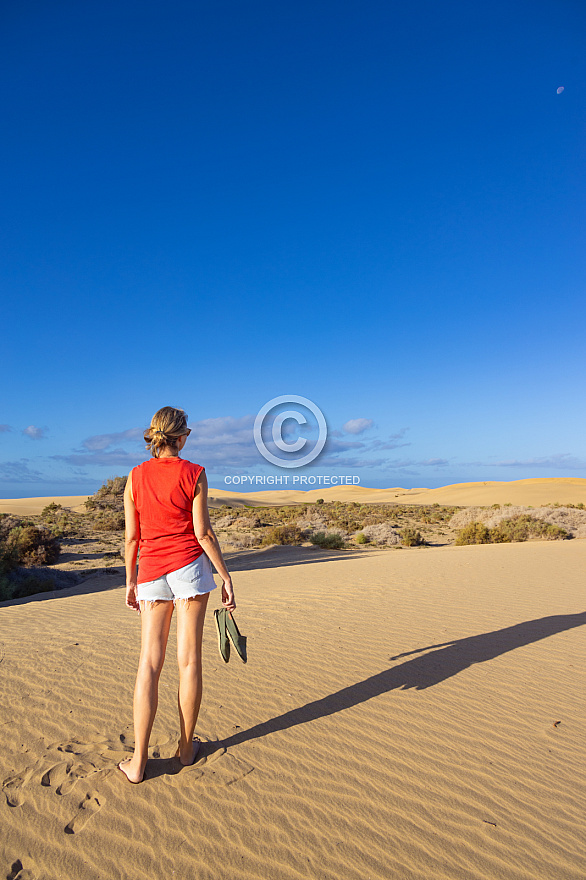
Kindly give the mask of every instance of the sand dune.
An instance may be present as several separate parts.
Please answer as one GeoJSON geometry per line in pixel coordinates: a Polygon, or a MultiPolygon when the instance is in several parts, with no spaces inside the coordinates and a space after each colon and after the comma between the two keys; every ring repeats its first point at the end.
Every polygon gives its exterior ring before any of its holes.
{"type": "Polygon", "coordinates": [[[78,512],[85,512],[85,508],[84,504],[89,495],[83,495],[81,496],[55,496],[7,499],[0,499],[0,513],[13,513],[19,515],[33,515],[40,514],[45,507],[51,503],[59,504],[63,507],[78,512]]]}
{"type": "MultiPolygon", "coordinates": [[[[354,501],[360,503],[398,503],[454,505],[461,506],[503,504],[526,505],[571,504],[586,503],[586,478],[544,478],[504,482],[492,481],[456,484],[434,489],[419,488],[407,489],[400,488],[376,489],[359,486],[325,487],[306,491],[294,490],[273,490],[240,493],[210,487],[210,506],[217,507],[226,504],[233,506],[270,506],[314,502],[319,498],[329,501],[354,501]]],[[[0,512],[27,514],[40,513],[43,508],[52,501],[80,512],[85,512],[84,503],[88,496],[84,495],[0,500],[0,512]]]]}
{"type": "Polygon", "coordinates": [[[456,484],[434,489],[421,488],[405,489],[398,487],[383,489],[376,489],[359,486],[324,487],[307,491],[285,490],[238,493],[214,489],[210,491],[216,502],[227,504],[288,504],[314,502],[319,498],[329,501],[354,501],[360,503],[393,503],[434,504],[468,506],[472,505],[489,506],[493,504],[542,505],[557,503],[586,503],[586,479],[576,478],[544,478],[504,482],[492,481],[456,484]]]}
{"type": "Polygon", "coordinates": [[[281,548],[233,557],[240,629],[249,636],[250,664],[221,663],[211,613],[206,623],[204,650],[205,694],[197,732],[207,745],[195,767],[181,769],[173,758],[178,734],[175,704],[174,633],[171,637],[146,782],[132,787],[114,767],[130,750],[132,689],[139,647],[139,618],[124,606],[120,570],[96,577],[53,598],[36,597],[0,607],[0,707],[1,855],[4,875],[35,880],[177,877],[187,880],[314,880],[583,880],[586,853],[583,824],[586,807],[584,671],[586,656],[583,574],[586,564],[586,540],[414,550],[327,553],[304,548],[281,548]]]}

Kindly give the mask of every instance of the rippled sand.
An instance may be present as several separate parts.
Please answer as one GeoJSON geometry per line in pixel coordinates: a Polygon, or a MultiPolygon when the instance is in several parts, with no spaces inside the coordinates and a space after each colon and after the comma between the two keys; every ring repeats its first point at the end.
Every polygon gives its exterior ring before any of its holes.
{"type": "Polygon", "coordinates": [[[100,575],[53,598],[39,597],[0,607],[0,773],[4,794],[1,805],[0,876],[33,880],[175,877],[202,880],[332,878],[396,880],[583,880],[586,861],[586,762],[585,727],[586,603],[584,593],[586,541],[329,553],[312,548],[281,548],[233,559],[239,602],[237,621],[249,640],[249,665],[234,659],[226,667],[218,656],[212,615],[208,615],[204,644],[205,694],[197,732],[205,744],[196,766],[182,769],[173,757],[177,743],[175,637],[171,635],[146,781],[131,786],[115,766],[132,748],[131,702],[139,644],[139,618],[125,607],[119,579],[100,575]]]}

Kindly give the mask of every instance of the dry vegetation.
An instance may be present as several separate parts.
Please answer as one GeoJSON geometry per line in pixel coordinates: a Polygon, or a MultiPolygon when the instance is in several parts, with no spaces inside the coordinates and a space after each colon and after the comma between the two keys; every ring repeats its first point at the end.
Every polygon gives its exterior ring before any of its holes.
{"type": "MultiPolygon", "coordinates": [[[[504,506],[461,508],[439,505],[367,504],[319,500],[315,503],[274,507],[231,507],[227,505],[210,509],[210,517],[223,549],[228,554],[244,550],[258,550],[275,544],[313,546],[333,550],[397,549],[452,544],[484,543],[586,537],[586,510],[584,505],[553,505],[539,508],[504,506]]],[[[55,504],[48,505],[39,516],[0,515],[0,600],[15,598],[70,585],[102,570],[122,575],[124,514],[123,497],[126,477],[117,477],[106,482],[86,503],[86,513],[75,513],[55,504]]]]}
{"type": "Polygon", "coordinates": [[[324,502],[319,499],[316,503],[269,508],[231,508],[224,506],[210,511],[213,526],[223,547],[234,551],[276,544],[300,544],[309,543],[329,549],[349,549],[353,547],[394,548],[450,543],[451,538],[448,523],[458,508],[435,505],[427,506],[378,504],[362,504],[354,502],[324,502]]]}
{"type": "Polygon", "coordinates": [[[100,570],[110,570],[123,564],[123,494],[126,478],[116,478],[103,485],[86,505],[88,513],[78,513],[67,510],[54,503],[50,504],[37,516],[0,515],[0,601],[18,598],[71,586],[100,570]]]}

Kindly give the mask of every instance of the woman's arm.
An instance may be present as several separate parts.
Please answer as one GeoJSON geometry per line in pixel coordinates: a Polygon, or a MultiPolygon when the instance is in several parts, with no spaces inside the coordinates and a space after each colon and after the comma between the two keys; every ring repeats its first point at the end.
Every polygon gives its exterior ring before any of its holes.
{"type": "Polygon", "coordinates": [[[140,611],[140,607],[136,597],[137,587],[137,570],[136,565],[140,536],[140,527],[138,513],[135,506],[132,494],[132,471],[128,477],[124,493],[125,529],[125,553],[126,575],[126,605],[131,608],[140,611]]]}
{"type": "Polygon", "coordinates": [[[198,480],[193,506],[193,519],[195,536],[216,569],[223,582],[222,589],[222,604],[230,611],[234,610],[236,606],[232,581],[225,564],[219,543],[211,525],[208,508],[208,486],[206,473],[203,469],[198,480]]]}

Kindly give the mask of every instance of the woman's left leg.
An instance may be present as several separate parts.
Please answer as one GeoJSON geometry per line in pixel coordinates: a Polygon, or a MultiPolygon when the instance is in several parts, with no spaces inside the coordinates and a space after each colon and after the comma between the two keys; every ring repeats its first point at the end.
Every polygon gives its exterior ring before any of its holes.
{"type": "Polygon", "coordinates": [[[180,725],[179,757],[182,764],[190,765],[195,761],[198,745],[193,743],[193,735],[198,716],[202,694],[202,642],[205,617],[209,594],[204,594],[190,599],[177,601],[177,641],[179,674],[180,678],[179,683],[178,702],[180,725]]]}
{"type": "Polygon", "coordinates": [[[166,648],[173,610],[173,601],[158,601],[153,603],[141,602],[141,652],[134,693],[134,717],[135,749],[133,757],[119,765],[129,780],[135,783],[142,781],[148,756],[148,744],[158,704],[158,684],[165,657],[166,648]]]}

